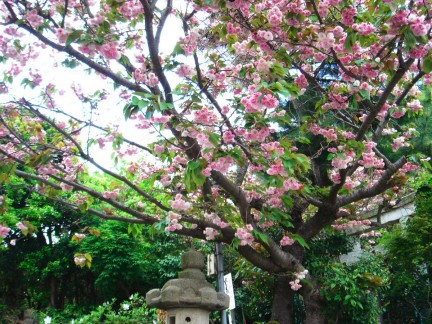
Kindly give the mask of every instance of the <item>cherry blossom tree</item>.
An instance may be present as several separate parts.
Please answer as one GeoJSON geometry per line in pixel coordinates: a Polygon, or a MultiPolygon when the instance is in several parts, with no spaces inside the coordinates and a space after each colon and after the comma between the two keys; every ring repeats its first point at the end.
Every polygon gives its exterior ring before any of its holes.
{"type": "MultiPolygon", "coordinates": [[[[421,159],[400,154],[393,161],[384,152],[410,146],[410,140],[420,131],[397,123],[404,114],[421,114],[423,107],[415,97],[432,83],[431,0],[323,1],[284,0],[205,0],[185,1],[130,0],[122,1],[68,0],[62,1],[2,0],[0,46],[4,71],[1,87],[4,97],[0,112],[0,133],[1,179],[6,182],[11,173],[38,183],[31,189],[73,208],[82,210],[106,219],[115,219],[133,224],[153,224],[155,228],[194,238],[231,244],[251,263],[268,272],[278,274],[274,291],[272,318],[282,323],[290,323],[290,311],[294,293],[300,293],[305,303],[307,323],[324,323],[319,284],[303,265],[303,254],[310,240],[326,227],[366,226],[359,218],[369,205],[393,200],[421,159]],[[122,135],[117,126],[102,124],[106,107],[113,98],[127,120],[128,129],[137,128],[132,136],[122,135]],[[63,89],[64,84],[50,84],[49,75],[65,72],[65,68],[85,71],[100,78],[95,83],[90,75],[82,73],[71,89],[63,89]],[[112,177],[110,187],[93,186],[81,180],[96,169],[112,177]],[[184,31],[171,53],[161,53],[168,35],[180,28],[184,31]],[[96,148],[107,150],[110,145],[113,149],[112,157],[115,164],[108,167],[96,148]],[[71,106],[65,94],[72,91],[86,109],[71,106]],[[284,135],[286,127],[296,128],[296,137],[284,135]],[[144,189],[141,184],[144,179],[154,184],[153,190],[144,189]],[[18,96],[12,92],[19,81],[23,89],[18,96]]],[[[5,237],[11,224],[1,223],[0,236],[5,237]]]]}

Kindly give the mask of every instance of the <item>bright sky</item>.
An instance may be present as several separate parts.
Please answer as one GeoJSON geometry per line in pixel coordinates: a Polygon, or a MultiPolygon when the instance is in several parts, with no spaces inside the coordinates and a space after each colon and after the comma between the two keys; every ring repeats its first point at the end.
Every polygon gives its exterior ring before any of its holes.
{"type": "MultiPolygon", "coordinates": [[[[119,97],[120,90],[114,91],[113,87],[111,83],[94,74],[89,74],[84,72],[85,66],[80,66],[74,69],[65,68],[59,64],[54,70],[52,67],[52,61],[62,62],[61,54],[57,52],[44,50],[40,55],[36,62],[36,68],[34,62],[23,68],[23,72],[29,69],[42,75],[43,80],[40,87],[33,90],[29,87],[23,88],[20,81],[28,74],[26,71],[14,78],[14,84],[9,86],[9,94],[0,97],[2,103],[24,97],[29,101],[35,103],[40,103],[40,92],[49,84],[55,84],[56,88],[65,90],[63,95],[58,95],[54,98],[58,106],[69,114],[85,119],[89,118],[89,105],[81,102],[76,96],[71,88],[73,84],[79,85],[85,95],[89,95],[93,93],[97,90],[104,89],[108,91],[108,98],[100,103],[98,107],[99,114],[95,116],[102,127],[108,124],[116,124],[120,126],[119,131],[127,138],[141,143],[154,141],[155,137],[149,136],[149,130],[138,130],[131,126],[132,121],[125,121],[123,114],[123,109],[126,101],[119,97]]],[[[166,22],[160,45],[160,50],[162,54],[167,54],[172,52],[178,40],[183,34],[181,22],[172,15],[166,22]]],[[[93,146],[98,159],[107,167],[112,166],[110,145],[105,149],[101,150],[93,146]]],[[[6,65],[1,64],[0,69],[5,69],[4,73],[10,69],[9,61],[6,65]]],[[[173,83],[176,84],[176,76],[172,73],[170,77],[173,83]]],[[[87,130],[82,133],[84,142],[88,135],[87,130]]],[[[115,60],[108,63],[115,65],[115,60]]],[[[91,134],[96,137],[96,132],[91,134]]],[[[24,36],[23,41],[28,37],[24,36]]],[[[56,114],[56,119],[59,119],[56,114]]]]}

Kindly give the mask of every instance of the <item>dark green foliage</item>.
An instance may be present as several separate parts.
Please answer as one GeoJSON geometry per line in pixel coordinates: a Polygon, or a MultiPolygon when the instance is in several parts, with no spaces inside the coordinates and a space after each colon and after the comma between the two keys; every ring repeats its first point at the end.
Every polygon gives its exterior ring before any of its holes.
{"type": "Polygon", "coordinates": [[[160,288],[167,280],[176,276],[180,268],[180,253],[187,249],[181,238],[163,233],[157,236],[151,236],[147,227],[137,226],[132,234],[127,224],[111,221],[105,222],[96,217],[67,209],[46,198],[31,193],[27,188],[29,184],[12,179],[7,185],[3,185],[2,193],[8,204],[8,210],[1,215],[0,223],[10,226],[14,230],[4,239],[8,246],[2,245],[0,249],[0,309],[8,310],[1,313],[0,320],[7,318],[16,318],[22,310],[30,307],[39,310],[48,308],[67,309],[70,318],[79,316],[99,304],[113,298],[120,300],[129,298],[135,292],[145,293],[152,288],[160,288]],[[90,268],[78,268],[74,262],[75,253],[91,253],[94,258],[90,268]],[[34,225],[35,229],[33,234],[24,235],[15,225],[18,219],[24,219],[34,225]],[[88,235],[79,242],[72,240],[75,233],[83,233],[88,235]],[[13,238],[17,241],[15,246],[8,245],[13,238]]]}
{"type": "Polygon", "coordinates": [[[269,320],[271,315],[272,291],[274,279],[274,275],[269,275],[258,268],[251,265],[243,259],[239,259],[234,265],[235,269],[235,288],[236,304],[244,317],[254,321],[265,321],[269,320]]]}
{"type": "Polygon", "coordinates": [[[3,185],[2,192],[8,202],[8,210],[1,216],[4,223],[15,228],[5,241],[9,243],[12,239],[16,239],[16,246],[12,246],[0,252],[0,296],[8,296],[0,299],[0,304],[4,304],[10,309],[22,307],[33,307],[62,306],[67,299],[75,298],[73,287],[67,287],[66,282],[70,282],[72,278],[78,283],[87,276],[85,273],[76,274],[73,259],[68,257],[73,254],[75,247],[70,245],[70,233],[79,229],[77,222],[82,218],[80,214],[54,204],[46,199],[32,193],[27,189],[28,183],[12,179],[8,185],[3,185]],[[18,219],[24,219],[32,224],[36,229],[33,235],[25,235],[14,226],[18,219]]]}
{"type": "Polygon", "coordinates": [[[324,309],[331,323],[361,324],[366,323],[372,324],[377,322],[382,310],[379,297],[389,282],[388,278],[389,274],[387,268],[380,256],[372,254],[366,254],[356,263],[349,265],[338,262],[338,256],[345,254],[351,251],[353,247],[353,241],[346,233],[335,231],[328,233],[324,233],[314,239],[310,249],[306,255],[308,269],[320,282],[322,289],[321,293],[325,301],[325,305],[324,309]]]}
{"type": "Polygon", "coordinates": [[[407,323],[414,320],[420,323],[430,323],[432,320],[431,294],[432,270],[431,266],[432,256],[432,176],[428,175],[425,179],[419,181],[415,202],[416,206],[416,214],[406,225],[406,227],[397,227],[384,237],[383,244],[385,251],[386,262],[391,270],[391,288],[387,295],[388,303],[385,319],[389,318],[389,323],[394,320],[399,320],[400,322],[407,323]]]}
{"type": "Polygon", "coordinates": [[[144,293],[153,288],[159,288],[169,279],[175,277],[180,269],[180,252],[186,250],[186,246],[180,242],[178,237],[172,238],[162,234],[157,237],[152,238],[148,235],[140,235],[135,238],[128,234],[128,224],[114,221],[108,221],[101,224],[98,228],[100,232],[100,237],[94,236],[88,236],[81,242],[80,252],[89,253],[93,256],[91,271],[95,277],[95,286],[100,289],[105,299],[110,299],[115,297],[119,299],[126,299],[131,293],[136,292],[144,293]]]}

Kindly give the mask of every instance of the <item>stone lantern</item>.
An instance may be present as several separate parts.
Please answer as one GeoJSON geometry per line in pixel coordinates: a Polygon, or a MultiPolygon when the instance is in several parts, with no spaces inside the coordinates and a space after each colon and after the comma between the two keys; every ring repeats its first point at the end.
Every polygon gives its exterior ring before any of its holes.
{"type": "Polygon", "coordinates": [[[217,310],[222,310],[228,308],[229,304],[229,296],[223,293],[216,292],[212,285],[206,281],[202,270],[204,267],[204,256],[199,252],[191,250],[183,254],[181,262],[182,271],[178,275],[178,279],[171,279],[160,289],[153,289],[146,294],[146,302],[148,307],[153,307],[167,311],[166,324],[204,324],[209,323],[209,312],[217,310]]]}

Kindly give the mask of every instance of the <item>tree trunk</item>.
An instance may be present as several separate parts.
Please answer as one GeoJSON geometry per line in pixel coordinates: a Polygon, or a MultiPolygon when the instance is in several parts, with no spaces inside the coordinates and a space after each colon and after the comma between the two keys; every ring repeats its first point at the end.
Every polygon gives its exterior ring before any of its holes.
{"type": "Polygon", "coordinates": [[[56,278],[53,276],[51,276],[49,280],[50,288],[50,304],[49,302],[50,307],[55,308],[57,307],[57,295],[56,282],[56,278]]]}
{"type": "Polygon", "coordinates": [[[272,314],[271,319],[282,324],[292,324],[292,321],[294,309],[294,292],[290,288],[289,281],[292,279],[288,276],[277,275],[274,285],[273,297],[272,306],[272,314]]]}
{"type": "Polygon", "coordinates": [[[305,306],[305,319],[304,324],[322,324],[326,323],[326,319],[323,310],[323,301],[317,288],[309,288],[303,294],[303,298],[305,306]]]}

